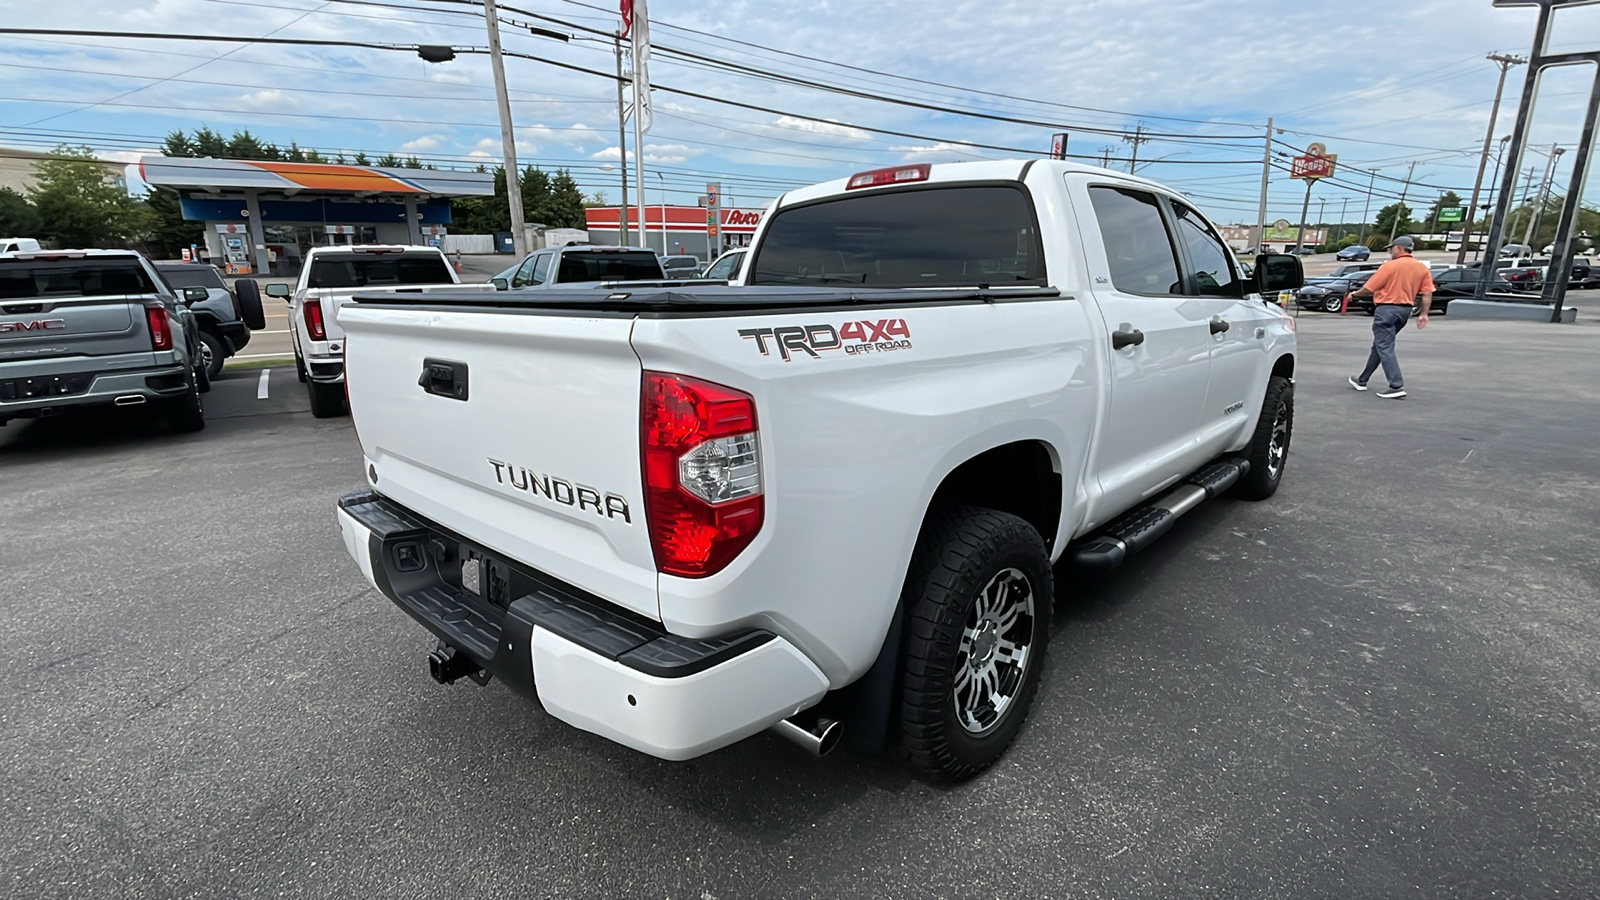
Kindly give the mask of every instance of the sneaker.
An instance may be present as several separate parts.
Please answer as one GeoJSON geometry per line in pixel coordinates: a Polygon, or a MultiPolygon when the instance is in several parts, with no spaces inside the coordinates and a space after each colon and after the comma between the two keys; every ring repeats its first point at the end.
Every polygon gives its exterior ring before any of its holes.
{"type": "Polygon", "coordinates": [[[1359,391],[1367,391],[1368,387],[1365,383],[1358,381],[1354,376],[1348,377],[1348,382],[1351,387],[1359,391]]]}
{"type": "Polygon", "coordinates": [[[1376,396],[1385,399],[1401,399],[1407,397],[1407,392],[1402,388],[1392,388],[1378,392],[1376,396]]]}

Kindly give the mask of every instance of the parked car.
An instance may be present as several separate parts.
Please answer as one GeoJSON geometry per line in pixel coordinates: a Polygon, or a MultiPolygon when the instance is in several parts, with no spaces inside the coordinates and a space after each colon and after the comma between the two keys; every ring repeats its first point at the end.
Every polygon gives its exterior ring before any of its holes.
{"type": "Polygon", "coordinates": [[[1358,287],[1377,270],[1373,268],[1349,273],[1340,277],[1314,281],[1305,285],[1295,292],[1295,298],[1297,305],[1304,309],[1329,312],[1340,312],[1344,307],[1344,298],[1346,294],[1358,287]]]}
{"type": "Polygon", "coordinates": [[[14,238],[0,238],[0,257],[10,256],[19,253],[39,252],[42,246],[35,238],[14,238]]]}
{"type": "Polygon", "coordinates": [[[206,299],[189,303],[200,329],[201,349],[209,377],[214,379],[219,375],[226,359],[233,356],[250,342],[251,331],[265,329],[264,313],[258,287],[254,281],[247,281],[237,295],[227,285],[219,269],[215,265],[178,261],[156,261],[155,268],[178,293],[189,287],[202,287],[207,293],[206,299]]]}
{"type": "Polygon", "coordinates": [[[1364,245],[1356,244],[1339,250],[1335,255],[1336,260],[1347,261],[1364,261],[1369,259],[1371,254],[1370,249],[1364,245]]]}
{"type": "Polygon", "coordinates": [[[490,281],[496,288],[503,290],[547,289],[562,285],[619,281],[655,281],[667,279],[660,258],[653,251],[635,247],[592,245],[578,245],[570,247],[549,248],[532,253],[517,267],[509,280],[498,276],[490,281]]]}
{"type": "MultiPolygon", "coordinates": [[[[308,254],[295,287],[277,282],[266,286],[266,293],[289,302],[289,327],[299,380],[306,384],[312,414],[321,419],[345,413],[344,332],[338,321],[337,310],[359,291],[405,291],[415,294],[451,289],[461,286],[453,267],[440,248],[393,245],[340,245],[315,247],[308,254]]],[[[248,281],[252,290],[255,282],[242,278],[235,284],[242,289],[248,281]]]]}
{"type": "MultiPolygon", "coordinates": [[[[1336,266],[1326,277],[1331,278],[1344,278],[1355,273],[1374,271],[1389,260],[1372,261],[1347,263],[1336,266]]],[[[1307,279],[1314,282],[1320,279],[1307,279]]]]}
{"type": "Polygon", "coordinates": [[[63,250],[16,253],[0,258],[0,424],[12,418],[37,418],[75,407],[160,405],[173,431],[198,431],[205,426],[200,394],[210,389],[196,317],[187,304],[207,299],[204,288],[190,287],[177,294],[139,252],[121,250],[63,250]]]}
{"type": "Polygon", "coordinates": [[[706,267],[699,277],[705,279],[733,281],[739,277],[742,264],[747,254],[747,248],[735,248],[725,252],[706,267]]]}
{"type": "MultiPolygon", "coordinates": [[[[439,640],[429,668],[440,683],[493,677],[568,724],[662,759],[689,759],[770,729],[819,754],[844,737],[860,751],[889,750],[936,779],[968,779],[994,764],[1021,728],[1039,681],[1052,615],[1054,561],[1108,570],[1159,538],[1178,517],[1224,491],[1262,501],[1279,487],[1291,440],[1296,337],[1289,315],[1260,296],[1300,286],[1301,260],[1289,255],[1260,256],[1254,281],[1243,280],[1216,229],[1180,194],[1147,181],[1057,160],[900,165],[785,193],[766,214],[739,285],[643,285],[627,291],[555,290],[359,297],[342,311],[355,378],[348,385],[369,488],[339,500],[336,513],[346,547],[368,581],[439,640]]],[[[469,740],[499,746],[513,737],[479,728],[469,740]]]]}
{"type": "MultiPolygon", "coordinates": [[[[1510,283],[1514,291],[1525,292],[1536,292],[1542,290],[1548,262],[1544,266],[1536,265],[1532,258],[1524,257],[1505,257],[1496,261],[1495,266],[1500,277],[1510,283]]],[[[1467,264],[1467,268],[1477,269],[1482,267],[1482,260],[1467,264]]]]}
{"type": "Polygon", "coordinates": [[[690,255],[670,255],[661,257],[661,264],[666,278],[676,280],[697,278],[703,263],[697,257],[690,255]]]}
{"type": "MultiPolygon", "coordinates": [[[[1481,277],[1482,270],[1478,268],[1457,267],[1433,274],[1435,291],[1430,311],[1446,313],[1451,299],[1475,296],[1477,285],[1481,277]]],[[[1510,293],[1515,290],[1512,283],[1502,278],[1496,278],[1488,287],[1489,293],[1510,293]]]]}

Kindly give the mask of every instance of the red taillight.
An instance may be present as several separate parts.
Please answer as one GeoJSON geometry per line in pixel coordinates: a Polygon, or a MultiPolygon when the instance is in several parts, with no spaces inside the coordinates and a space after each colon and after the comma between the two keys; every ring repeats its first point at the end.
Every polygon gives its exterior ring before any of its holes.
{"type": "Polygon", "coordinates": [[[164,307],[146,307],[147,319],[153,349],[159,351],[172,349],[172,334],[168,314],[164,307]]]}
{"type": "Polygon", "coordinates": [[[326,339],[326,334],[324,325],[320,300],[305,300],[303,310],[309,338],[316,341],[322,341],[326,339]]]}
{"type": "Polygon", "coordinates": [[[645,478],[646,515],[658,572],[692,578],[709,576],[721,570],[752,541],[762,526],[764,510],[755,403],[752,396],[732,389],[680,375],[646,371],[642,382],[642,462],[645,478]]]}
{"type": "Polygon", "coordinates": [[[930,164],[915,164],[867,171],[852,176],[847,183],[845,190],[927,180],[930,174],[930,164]]]}

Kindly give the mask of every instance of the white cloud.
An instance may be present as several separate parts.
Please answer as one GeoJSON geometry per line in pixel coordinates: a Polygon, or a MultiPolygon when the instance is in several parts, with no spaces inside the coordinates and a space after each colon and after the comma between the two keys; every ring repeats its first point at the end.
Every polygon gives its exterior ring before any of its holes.
{"type": "Polygon", "coordinates": [[[264,89],[239,96],[237,101],[240,107],[248,111],[265,112],[283,112],[296,111],[301,108],[301,102],[296,96],[277,89],[264,89]]]}
{"type": "Polygon", "coordinates": [[[976,155],[973,149],[962,145],[945,142],[939,142],[933,145],[919,146],[896,146],[888,149],[902,154],[902,160],[921,159],[927,157],[950,157],[972,158],[976,155]]]}
{"type": "Polygon", "coordinates": [[[440,135],[425,135],[401,144],[399,150],[405,153],[411,153],[424,152],[438,149],[443,144],[444,136],[440,135]]]}
{"type": "Polygon", "coordinates": [[[466,155],[470,158],[487,159],[493,159],[498,158],[493,155],[482,150],[472,150],[466,155]]]}
{"type": "Polygon", "coordinates": [[[470,77],[459,71],[433,69],[428,73],[428,80],[441,84],[470,85],[474,83],[470,77]]]}
{"type": "Polygon", "coordinates": [[[621,159],[621,154],[620,149],[616,146],[610,146],[600,151],[590,154],[590,159],[616,161],[621,159]]]}
{"type": "Polygon", "coordinates": [[[601,133],[583,123],[576,123],[570,126],[549,126],[542,124],[519,126],[516,130],[522,138],[544,144],[559,144],[576,146],[603,140],[601,133]]]}
{"type": "Polygon", "coordinates": [[[821,122],[785,115],[778,118],[774,124],[781,127],[800,130],[822,135],[865,141],[872,138],[870,133],[858,128],[832,122],[821,122]]]}

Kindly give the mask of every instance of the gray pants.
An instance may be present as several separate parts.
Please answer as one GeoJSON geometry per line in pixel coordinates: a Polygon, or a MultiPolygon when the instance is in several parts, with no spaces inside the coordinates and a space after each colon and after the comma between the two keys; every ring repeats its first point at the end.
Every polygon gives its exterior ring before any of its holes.
{"type": "Polygon", "coordinates": [[[1394,350],[1396,336],[1407,324],[1411,316],[1412,309],[1411,305],[1381,304],[1376,306],[1372,328],[1374,337],[1373,343],[1366,366],[1357,380],[1364,385],[1381,364],[1391,389],[1400,389],[1404,386],[1402,373],[1394,350]]]}

